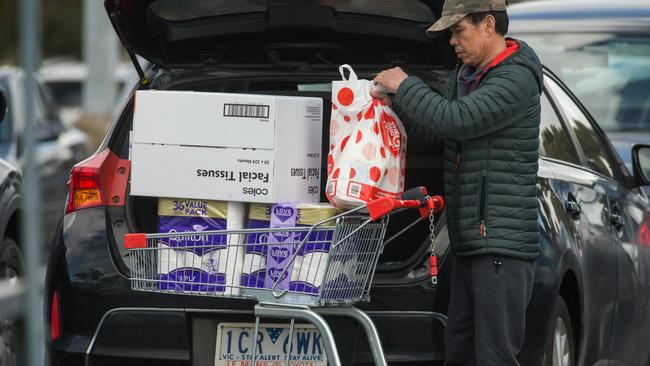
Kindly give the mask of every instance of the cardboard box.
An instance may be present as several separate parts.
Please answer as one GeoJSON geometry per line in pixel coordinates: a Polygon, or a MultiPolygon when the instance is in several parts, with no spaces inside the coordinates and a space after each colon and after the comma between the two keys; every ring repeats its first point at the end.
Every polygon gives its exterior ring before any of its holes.
{"type": "Polygon", "coordinates": [[[278,103],[279,97],[245,94],[214,93],[183,91],[163,91],[149,90],[136,92],[133,126],[135,143],[152,143],[214,147],[232,147],[273,149],[277,140],[273,139],[276,122],[278,118],[283,123],[305,121],[305,103],[314,103],[320,99],[312,98],[284,98],[278,103]]]}
{"type": "Polygon", "coordinates": [[[173,197],[265,203],[286,202],[318,202],[320,195],[320,177],[322,134],[322,100],[317,98],[264,96],[237,94],[148,91],[137,92],[131,147],[132,170],[131,175],[131,195],[173,197]],[[260,111],[261,117],[242,116],[256,113],[260,111]],[[236,111],[227,105],[238,105],[236,111]],[[258,106],[268,106],[268,120],[267,110],[258,106]],[[255,106],[251,110],[245,106],[255,106]]]}

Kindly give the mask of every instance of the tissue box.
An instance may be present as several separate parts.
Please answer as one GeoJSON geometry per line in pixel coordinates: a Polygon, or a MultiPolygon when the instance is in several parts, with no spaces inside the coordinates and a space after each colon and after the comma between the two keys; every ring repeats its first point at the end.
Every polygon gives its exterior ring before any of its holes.
{"type": "Polygon", "coordinates": [[[320,196],[320,176],[322,137],[322,99],[314,98],[175,91],[137,91],[131,145],[131,195],[198,198],[229,201],[272,203],[277,202],[317,202],[320,196]]]}
{"type": "MultiPolygon", "coordinates": [[[[323,277],[327,261],[327,255],[330,249],[333,231],[311,232],[307,242],[299,249],[298,245],[306,236],[308,232],[284,232],[280,236],[272,233],[248,234],[246,253],[244,259],[245,265],[242,281],[242,286],[271,288],[282,274],[288,257],[298,250],[295,260],[278,285],[278,289],[288,288],[293,291],[316,293],[323,277]]],[[[249,213],[248,228],[308,227],[337,215],[340,211],[328,204],[304,204],[282,203],[273,205],[252,204],[249,213]]],[[[332,227],[335,222],[329,221],[324,226],[332,227]]]]}

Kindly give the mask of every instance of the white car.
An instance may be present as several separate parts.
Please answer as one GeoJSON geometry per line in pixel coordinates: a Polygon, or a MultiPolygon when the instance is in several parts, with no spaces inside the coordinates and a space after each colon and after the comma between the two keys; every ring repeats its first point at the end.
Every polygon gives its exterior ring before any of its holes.
{"type": "MultiPolygon", "coordinates": [[[[48,86],[51,91],[54,102],[58,105],[63,122],[70,126],[75,124],[84,115],[83,106],[83,86],[88,74],[88,68],[86,64],[70,58],[55,58],[44,61],[42,66],[38,71],[38,76],[39,80],[48,86]]],[[[130,63],[119,63],[114,71],[114,75],[116,84],[117,92],[115,102],[122,100],[121,96],[128,90],[138,81],[138,77],[130,63]]]]}

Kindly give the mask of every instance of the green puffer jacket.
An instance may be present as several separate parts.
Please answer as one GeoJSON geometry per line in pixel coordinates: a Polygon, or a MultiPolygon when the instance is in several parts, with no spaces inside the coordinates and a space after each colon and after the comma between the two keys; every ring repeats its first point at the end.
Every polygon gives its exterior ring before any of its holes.
{"type": "Polygon", "coordinates": [[[519,49],[500,63],[486,71],[475,90],[465,97],[456,100],[456,73],[452,72],[448,81],[450,100],[433,91],[419,78],[411,76],[400,84],[395,97],[396,109],[407,126],[413,123],[446,140],[444,151],[444,173],[449,235],[452,247],[458,256],[471,256],[485,254],[502,255],[528,260],[536,260],[539,250],[538,207],[536,187],[538,156],[540,113],[540,95],[542,88],[542,67],[534,51],[522,41],[518,41],[519,49]]]}

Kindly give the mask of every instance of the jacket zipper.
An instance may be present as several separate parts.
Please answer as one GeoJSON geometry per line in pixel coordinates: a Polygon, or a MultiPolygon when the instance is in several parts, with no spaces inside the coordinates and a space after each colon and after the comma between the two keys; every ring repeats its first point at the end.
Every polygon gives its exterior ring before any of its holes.
{"type": "Polygon", "coordinates": [[[487,177],[482,175],[481,180],[479,203],[479,222],[480,220],[479,232],[480,236],[485,237],[487,236],[486,231],[485,219],[486,213],[486,198],[487,192],[486,194],[487,186],[486,188],[487,181],[487,177]]]}

